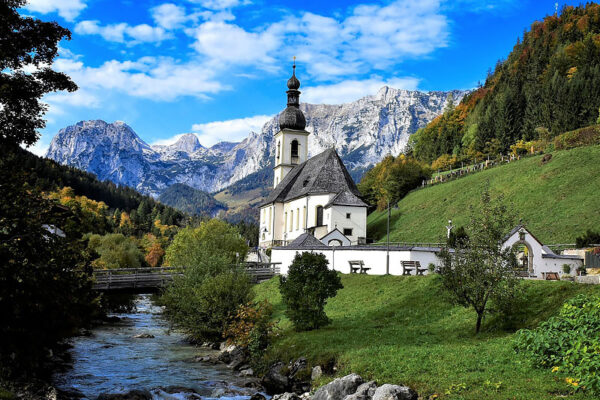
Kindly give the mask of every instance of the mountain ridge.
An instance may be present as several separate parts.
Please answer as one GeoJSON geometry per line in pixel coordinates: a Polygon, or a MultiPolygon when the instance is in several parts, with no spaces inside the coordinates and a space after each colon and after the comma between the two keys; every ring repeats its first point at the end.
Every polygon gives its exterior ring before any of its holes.
{"type": "MultiPolygon", "coordinates": [[[[239,143],[221,142],[209,147],[204,147],[193,133],[181,135],[174,144],[150,146],[138,136],[131,127],[120,121],[110,124],[100,120],[82,121],[60,130],[51,143],[46,156],[63,164],[67,164],[95,174],[101,179],[133,187],[143,193],[157,197],[172,184],[181,183],[197,189],[209,192],[217,192],[254,173],[271,166],[273,150],[272,146],[273,136],[279,129],[278,114],[264,124],[260,132],[251,131],[247,137],[239,143]]],[[[312,133],[309,142],[309,156],[315,155],[327,148],[335,147],[355,179],[361,175],[365,168],[377,162],[386,154],[399,154],[406,146],[410,135],[442,113],[450,96],[456,105],[469,91],[456,90],[447,92],[437,91],[425,92],[391,88],[384,85],[375,95],[366,96],[353,102],[335,105],[319,105],[302,103],[300,107],[307,117],[307,130],[312,133]]]]}

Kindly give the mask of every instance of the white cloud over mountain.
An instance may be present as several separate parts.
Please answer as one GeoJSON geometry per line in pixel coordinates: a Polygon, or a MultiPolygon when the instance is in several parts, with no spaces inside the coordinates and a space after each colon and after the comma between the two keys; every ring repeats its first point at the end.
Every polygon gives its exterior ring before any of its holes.
{"type": "Polygon", "coordinates": [[[25,6],[27,10],[34,12],[45,14],[53,12],[57,12],[63,19],[70,21],[74,20],[86,6],[85,1],[81,0],[29,0],[25,6]]]}

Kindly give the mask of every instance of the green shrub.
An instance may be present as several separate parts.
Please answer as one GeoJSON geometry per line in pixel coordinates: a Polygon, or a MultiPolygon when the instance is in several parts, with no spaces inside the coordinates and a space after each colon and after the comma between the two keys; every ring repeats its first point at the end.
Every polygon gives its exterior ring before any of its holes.
{"type": "Polygon", "coordinates": [[[558,315],[549,319],[533,330],[520,330],[517,334],[515,340],[515,350],[528,356],[535,366],[549,368],[565,376],[565,381],[576,390],[584,390],[596,395],[600,394],[600,297],[594,296],[579,295],[564,304],[558,315]]]}
{"type": "Polygon", "coordinates": [[[590,126],[572,131],[566,132],[554,138],[554,147],[558,150],[570,149],[571,148],[600,144],[600,128],[597,126],[590,126]]]}
{"type": "Polygon", "coordinates": [[[568,264],[563,264],[562,267],[563,273],[566,275],[570,274],[571,270],[571,266],[568,264]]]}
{"type": "Polygon", "coordinates": [[[587,230],[585,234],[581,236],[576,238],[576,247],[579,248],[583,248],[588,247],[594,244],[600,244],[600,232],[595,232],[591,230],[587,230]]]}
{"type": "Polygon", "coordinates": [[[251,284],[247,274],[240,270],[231,267],[226,257],[213,255],[206,258],[195,265],[187,268],[182,276],[175,279],[162,295],[160,301],[166,307],[165,314],[170,321],[185,331],[192,340],[198,342],[207,340],[212,341],[220,339],[235,312],[241,304],[247,303],[250,299],[251,284]]]}
{"type": "Polygon", "coordinates": [[[328,262],[324,254],[306,253],[297,254],[290,266],[287,277],[280,276],[280,290],[283,302],[286,306],[286,314],[294,325],[295,329],[299,331],[316,329],[329,323],[329,319],[325,313],[324,308],[328,298],[335,296],[338,290],[343,288],[340,278],[336,272],[328,269],[328,262]]]}
{"type": "Polygon", "coordinates": [[[131,268],[141,268],[144,262],[143,254],[138,247],[136,242],[132,237],[127,237],[120,233],[112,233],[114,234],[99,235],[97,234],[87,235],[88,241],[88,248],[98,254],[99,257],[92,262],[94,268],[108,269],[131,268]]]}

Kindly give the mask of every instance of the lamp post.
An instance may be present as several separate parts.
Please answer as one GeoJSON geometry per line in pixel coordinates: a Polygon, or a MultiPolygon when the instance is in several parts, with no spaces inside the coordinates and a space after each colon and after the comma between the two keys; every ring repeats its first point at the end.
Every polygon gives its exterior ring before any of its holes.
{"type": "Polygon", "coordinates": [[[450,237],[451,232],[453,228],[452,220],[449,220],[448,223],[447,227],[446,225],[447,233],[447,239],[451,238],[450,237]]]}

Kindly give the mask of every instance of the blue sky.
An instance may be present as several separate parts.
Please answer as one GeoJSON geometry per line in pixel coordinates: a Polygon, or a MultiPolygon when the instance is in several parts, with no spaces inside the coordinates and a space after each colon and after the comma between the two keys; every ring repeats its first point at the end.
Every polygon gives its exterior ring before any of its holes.
{"type": "Polygon", "coordinates": [[[554,12],[556,0],[451,0],[343,1],[191,0],[31,0],[22,13],[58,22],[72,31],[72,41],[62,41],[55,68],[69,74],[80,88],[77,92],[50,94],[44,100],[50,105],[47,128],[42,132],[42,139],[31,150],[41,155],[59,129],[84,119],[124,120],[148,143],[169,143],[182,133],[195,132],[206,147],[223,140],[240,141],[252,130],[258,130],[265,121],[285,107],[285,83],[291,72],[292,57],[297,56],[297,74],[302,83],[301,101],[315,103],[342,103],[375,93],[382,86],[429,91],[473,88],[485,78],[488,69],[510,52],[516,40],[532,22],[554,12]]]}

